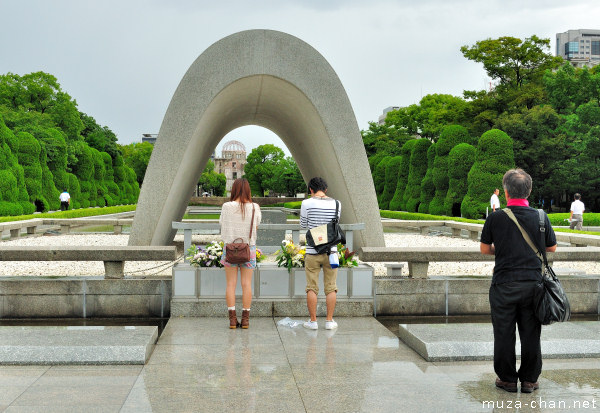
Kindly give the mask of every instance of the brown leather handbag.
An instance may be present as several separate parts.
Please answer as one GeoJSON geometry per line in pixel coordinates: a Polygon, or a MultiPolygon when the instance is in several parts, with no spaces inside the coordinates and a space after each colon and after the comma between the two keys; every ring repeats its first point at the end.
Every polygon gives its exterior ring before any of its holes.
{"type": "MultiPolygon", "coordinates": [[[[244,243],[242,238],[237,238],[231,243],[227,243],[225,246],[225,259],[227,263],[234,264],[242,264],[250,261],[250,248],[248,243],[244,243]],[[240,242],[236,241],[240,240],[240,242]]],[[[250,224],[250,230],[248,238],[249,242],[252,235],[254,214],[255,212],[253,204],[251,223],[250,224]]]]}

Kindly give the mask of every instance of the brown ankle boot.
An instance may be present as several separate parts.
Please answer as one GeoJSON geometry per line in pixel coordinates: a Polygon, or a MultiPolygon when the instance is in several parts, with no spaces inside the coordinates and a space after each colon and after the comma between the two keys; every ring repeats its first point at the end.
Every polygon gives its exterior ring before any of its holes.
{"type": "Polygon", "coordinates": [[[244,310],[242,311],[241,328],[246,329],[250,328],[249,327],[249,317],[250,311],[248,310],[244,310]]]}
{"type": "Polygon", "coordinates": [[[229,328],[231,329],[235,329],[240,325],[237,319],[236,312],[235,310],[228,310],[229,316],[230,325],[229,328]]]}

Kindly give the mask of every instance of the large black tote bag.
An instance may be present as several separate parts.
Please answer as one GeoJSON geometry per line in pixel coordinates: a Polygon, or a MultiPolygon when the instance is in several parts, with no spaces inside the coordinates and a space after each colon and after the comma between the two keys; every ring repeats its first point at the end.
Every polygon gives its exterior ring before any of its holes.
{"type": "Polygon", "coordinates": [[[316,250],[317,254],[330,253],[331,247],[335,246],[339,243],[345,244],[346,242],[345,235],[339,225],[338,213],[339,209],[338,201],[336,200],[336,206],[335,217],[328,223],[308,230],[306,234],[306,244],[316,250]]]}

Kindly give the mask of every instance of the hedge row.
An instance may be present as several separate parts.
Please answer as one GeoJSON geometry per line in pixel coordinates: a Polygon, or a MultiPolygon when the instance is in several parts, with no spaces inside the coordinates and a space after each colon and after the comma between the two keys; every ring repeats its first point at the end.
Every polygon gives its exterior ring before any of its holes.
{"type": "Polygon", "coordinates": [[[8,222],[41,218],[63,219],[64,218],[75,218],[113,214],[134,211],[136,210],[136,205],[121,205],[119,206],[101,208],[90,208],[51,212],[47,213],[40,213],[16,216],[0,216],[0,222],[8,222]]]}
{"type": "Polygon", "coordinates": [[[503,175],[508,169],[514,168],[513,140],[505,133],[496,129],[485,132],[474,147],[474,139],[470,137],[466,128],[458,125],[451,125],[444,128],[437,143],[433,144],[425,139],[412,139],[405,143],[401,149],[401,156],[397,178],[394,183],[397,158],[376,156],[380,159],[378,164],[371,163],[375,156],[368,160],[373,168],[373,179],[380,209],[398,210],[436,215],[461,216],[468,218],[484,218],[490,197],[495,188],[500,188],[503,175]],[[387,202],[391,189],[396,185],[394,196],[391,201],[387,202]]]}
{"type": "Polygon", "coordinates": [[[0,117],[0,216],[14,216],[58,209],[60,206],[59,193],[66,190],[71,194],[71,208],[83,208],[136,203],[139,192],[139,186],[133,169],[125,166],[121,155],[117,155],[114,160],[107,152],[101,152],[78,140],[67,146],[63,132],[56,128],[31,126],[30,132],[21,131],[14,133],[0,117]]]}

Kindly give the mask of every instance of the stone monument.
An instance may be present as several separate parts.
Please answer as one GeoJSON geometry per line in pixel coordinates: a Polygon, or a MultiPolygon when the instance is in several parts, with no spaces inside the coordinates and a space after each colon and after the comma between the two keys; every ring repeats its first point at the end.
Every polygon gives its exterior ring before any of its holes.
{"type": "Polygon", "coordinates": [[[322,176],[329,184],[328,194],[342,202],[341,223],[366,223],[366,229],[355,235],[355,246],[385,246],[375,191],[363,143],[353,110],[345,90],[335,72],[323,56],[308,44],[288,34],[270,30],[248,30],[231,35],[215,43],[200,55],[187,71],[174,94],[163,120],[144,179],[129,240],[129,245],[165,245],[171,242],[175,234],[171,222],[181,220],[202,170],[217,145],[228,132],[245,125],[255,125],[267,128],[277,134],[290,151],[306,181],[315,176],[322,176]]]}

